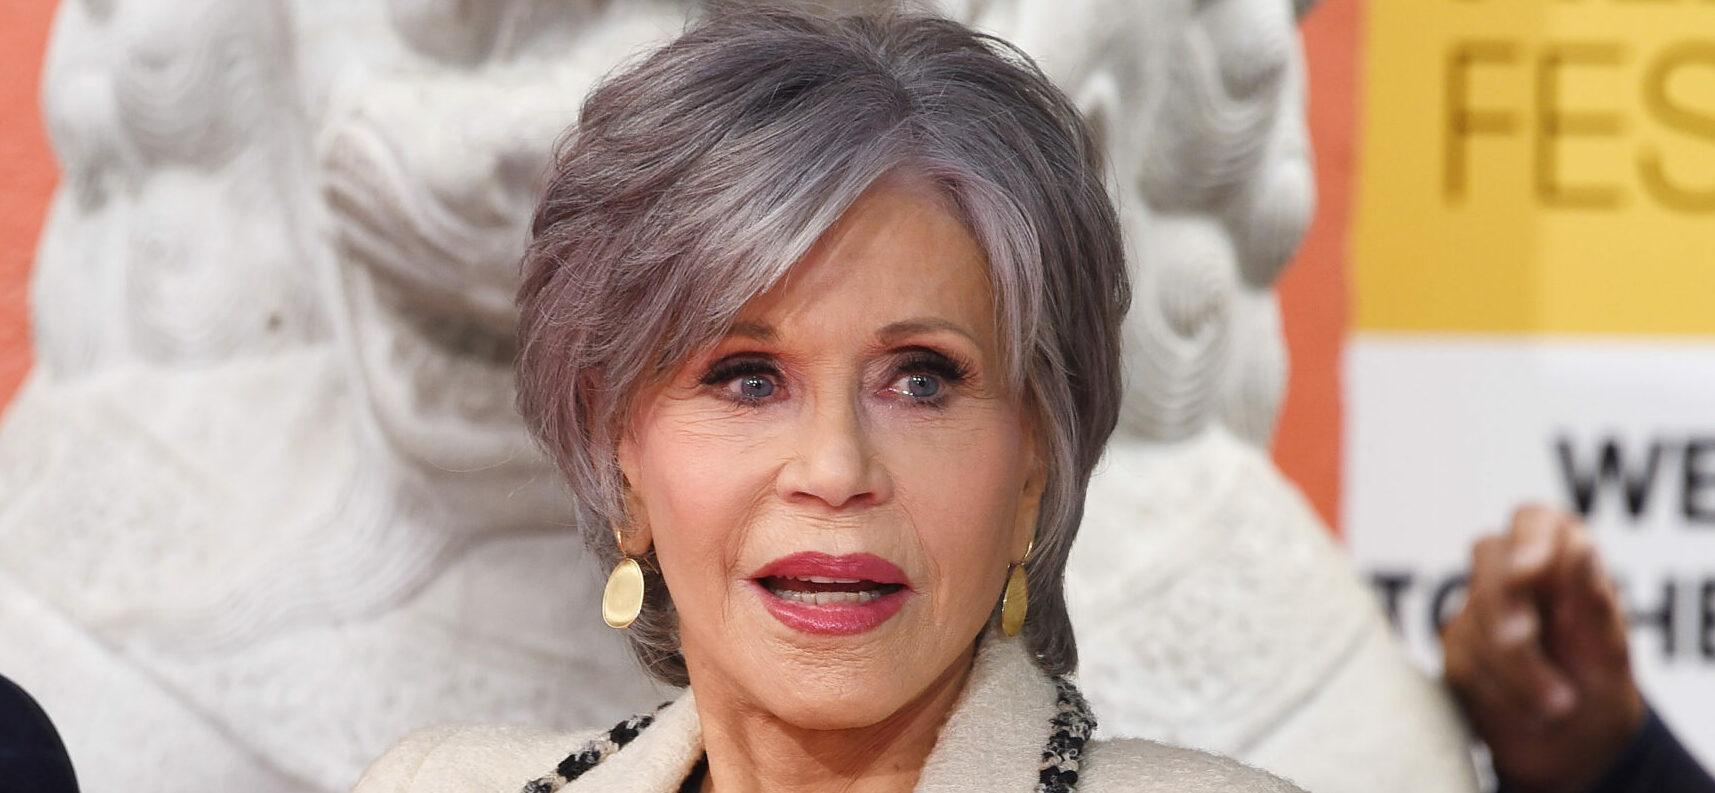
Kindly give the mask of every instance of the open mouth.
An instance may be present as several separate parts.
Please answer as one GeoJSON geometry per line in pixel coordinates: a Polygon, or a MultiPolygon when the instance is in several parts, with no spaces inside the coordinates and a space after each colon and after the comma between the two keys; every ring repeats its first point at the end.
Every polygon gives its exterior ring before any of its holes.
{"type": "Polygon", "coordinates": [[[757,580],[774,597],[802,604],[813,605],[855,604],[870,603],[882,597],[899,591],[904,588],[902,584],[880,582],[864,579],[849,579],[818,576],[797,577],[781,576],[770,576],[757,580]]]}
{"type": "Polygon", "coordinates": [[[778,559],[759,570],[750,582],[759,594],[764,608],[785,626],[801,632],[820,635],[853,635],[876,628],[896,614],[914,592],[904,572],[894,564],[872,554],[853,554],[837,556],[811,552],[802,552],[778,559]]]}

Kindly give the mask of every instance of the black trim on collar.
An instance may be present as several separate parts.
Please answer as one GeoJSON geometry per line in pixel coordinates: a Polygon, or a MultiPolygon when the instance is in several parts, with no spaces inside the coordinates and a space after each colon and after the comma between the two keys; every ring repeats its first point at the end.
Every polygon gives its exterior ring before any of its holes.
{"type": "MultiPolygon", "coordinates": [[[[1087,702],[1073,683],[1065,677],[1054,677],[1053,682],[1057,691],[1056,712],[1050,721],[1052,730],[1041,754],[1038,782],[1033,793],[1075,793],[1086,744],[1096,727],[1096,721],[1087,702]]],[[[552,773],[525,784],[519,793],[556,793],[567,784],[619,751],[654,721],[654,714],[640,714],[629,718],[610,729],[605,736],[590,741],[560,762],[552,773]]]]}
{"type": "MultiPolygon", "coordinates": [[[[613,727],[602,737],[591,741],[569,755],[558,764],[553,772],[528,783],[522,788],[521,793],[554,793],[570,782],[588,771],[635,739],[640,732],[654,722],[654,714],[639,714],[628,718],[613,727]]],[[[656,708],[657,713],[669,703],[664,703],[656,708]]]]}

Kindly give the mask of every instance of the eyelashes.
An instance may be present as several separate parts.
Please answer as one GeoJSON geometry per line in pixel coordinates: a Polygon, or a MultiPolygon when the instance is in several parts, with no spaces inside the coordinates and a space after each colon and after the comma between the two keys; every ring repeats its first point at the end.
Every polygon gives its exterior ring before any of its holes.
{"type": "Polygon", "coordinates": [[[779,378],[779,368],[765,356],[751,356],[729,356],[715,362],[699,381],[703,386],[712,386],[719,385],[740,377],[749,376],[757,377],[764,376],[779,378]]]}
{"type": "Polygon", "coordinates": [[[903,355],[895,370],[897,374],[929,374],[942,378],[948,385],[958,385],[968,382],[971,373],[969,364],[960,359],[926,347],[910,347],[902,351],[903,355]]]}
{"type": "MultiPolygon", "coordinates": [[[[972,365],[958,357],[927,347],[913,346],[894,351],[897,357],[889,372],[887,390],[910,403],[926,407],[943,407],[954,389],[971,381],[972,365]],[[894,384],[910,378],[912,385],[901,389],[894,384]],[[930,389],[930,394],[917,394],[914,389],[930,389]]],[[[784,386],[781,368],[771,356],[754,353],[739,353],[722,358],[712,363],[698,381],[701,386],[717,390],[721,397],[742,404],[759,404],[770,400],[784,386]]]]}

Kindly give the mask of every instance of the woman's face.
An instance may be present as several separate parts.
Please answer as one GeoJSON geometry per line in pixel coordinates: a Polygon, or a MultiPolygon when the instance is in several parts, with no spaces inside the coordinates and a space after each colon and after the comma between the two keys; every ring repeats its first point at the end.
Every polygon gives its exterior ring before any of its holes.
{"type": "Polygon", "coordinates": [[[1001,591],[1009,562],[1021,557],[1033,531],[1042,479],[1025,407],[1007,390],[985,257],[978,244],[926,185],[889,178],[866,193],[775,289],[746,305],[730,333],[642,396],[618,455],[631,492],[635,535],[626,541],[633,554],[652,541],[680,620],[682,650],[701,700],[723,696],[805,728],[832,729],[870,726],[897,712],[945,675],[958,674],[1001,591]]]}

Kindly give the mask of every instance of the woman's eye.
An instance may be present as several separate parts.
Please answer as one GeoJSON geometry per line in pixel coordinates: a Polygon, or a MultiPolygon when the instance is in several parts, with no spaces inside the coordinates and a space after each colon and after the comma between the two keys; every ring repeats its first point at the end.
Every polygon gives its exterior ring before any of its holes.
{"type": "Polygon", "coordinates": [[[932,399],[941,392],[942,384],[939,378],[933,375],[921,373],[912,373],[902,376],[895,384],[893,390],[898,393],[915,399],[924,400],[932,399]]]}
{"type": "Polygon", "coordinates": [[[940,407],[952,395],[949,386],[957,386],[967,382],[971,372],[966,365],[941,352],[929,348],[916,347],[905,350],[897,365],[895,379],[887,389],[922,406],[940,407]]]}
{"type": "Polygon", "coordinates": [[[773,382],[765,377],[754,375],[746,375],[735,379],[730,387],[738,398],[747,401],[757,401],[768,398],[775,392],[775,386],[773,382]]]}
{"type": "Polygon", "coordinates": [[[714,364],[700,379],[702,385],[715,391],[728,400],[743,403],[757,403],[770,400],[780,388],[780,371],[772,361],[751,357],[726,358],[714,364]]]}

